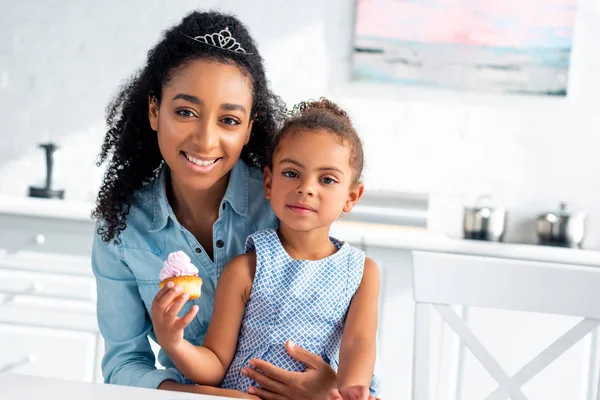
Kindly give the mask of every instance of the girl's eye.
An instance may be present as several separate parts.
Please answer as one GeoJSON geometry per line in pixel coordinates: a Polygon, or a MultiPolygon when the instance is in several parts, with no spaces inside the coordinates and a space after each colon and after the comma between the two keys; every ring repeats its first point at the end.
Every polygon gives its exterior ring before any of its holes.
{"type": "Polygon", "coordinates": [[[185,109],[180,109],[182,110],[177,110],[176,113],[177,114],[181,116],[188,117],[193,117],[195,116],[193,112],[189,110],[185,109]]]}
{"type": "Polygon", "coordinates": [[[337,183],[333,178],[329,177],[325,177],[320,180],[327,185],[331,185],[332,184],[337,183]]]}
{"type": "Polygon", "coordinates": [[[284,177],[290,178],[294,178],[298,177],[298,174],[296,172],[292,171],[285,171],[282,173],[284,177]]]}
{"type": "Polygon", "coordinates": [[[224,124],[229,125],[239,125],[240,123],[239,121],[233,118],[229,117],[226,117],[221,120],[224,124]]]}

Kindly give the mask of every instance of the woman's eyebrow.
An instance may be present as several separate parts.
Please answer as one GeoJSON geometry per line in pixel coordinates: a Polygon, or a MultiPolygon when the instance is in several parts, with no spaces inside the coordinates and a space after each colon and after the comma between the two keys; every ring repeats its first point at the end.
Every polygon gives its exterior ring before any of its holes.
{"type": "Polygon", "coordinates": [[[220,106],[221,109],[229,111],[234,111],[238,110],[244,113],[247,113],[246,109],[242,105],[230,103],[225,103],[220,106]]]}
{"type": "Polygon", "coordinates": [[[187,94],[182,93],[178,93],[173,99],[173,100],[182,99],[191,103],[199,105],[204,105],[203,101],[199,98],[195,96],[187,94]]]}
{"type": "MultiPolygon", "coordinates": [[[[197,105],[204,105],[204,101],[196,96],[183,93],[180,93],[174,96],[173,100],[181,99],[197,105]]],[[[229,111],[240,111],[246,114],[247,112],[244,106],[239,104],[229,103],[223,103],[220,107],[221,109],[229,111]]]]}

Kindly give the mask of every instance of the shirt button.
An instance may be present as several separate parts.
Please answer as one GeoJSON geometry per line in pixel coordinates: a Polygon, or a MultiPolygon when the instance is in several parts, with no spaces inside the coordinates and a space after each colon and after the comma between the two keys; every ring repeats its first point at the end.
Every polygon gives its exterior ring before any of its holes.
{"type": "Polygon", "coordinates": [[[226,206],[226,205],[224,202],[222,205],[222,209],[225,210],[226,206]]]}
{"type": "Polygon", "coordinates": [[[200,254],[202,252],[201,248],[198,247],[195,249],[196,253],[200,254]]]}
{"type": "Polygon", "coordinates": [[[222,240],[217,240],[216,245],[218,248],[222,248],[224,245],[224,241],[222,240]]]}

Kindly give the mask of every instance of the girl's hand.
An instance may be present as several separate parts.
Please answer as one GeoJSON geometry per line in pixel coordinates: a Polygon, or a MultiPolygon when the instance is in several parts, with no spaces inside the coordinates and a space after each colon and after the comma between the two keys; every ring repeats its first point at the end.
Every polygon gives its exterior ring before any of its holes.
{"type": "Polygon", "coordinates": [[[156,337],[158,343],[167,353],[172,349],[176,348],[183,340],[184,336],[184,328],[191,322],[198,312],[198,308],[195,304],[186,315],[179,319],[178,314],[189,298],[187,293],[181,294],[181,287],[173,285],[173,282],[168,282],[157,294],[152,303],[151,312],[151,316],[156,337]]]}
{"type": "Polygon", "coordinates": [[[370,395],[369,387],[357,385],[356,386],[344,387],[345,388],[335,389],[331,390],[328,395],[328,400],[379,400],[374,397],[370,395]]]}
{"type": "Polygon", "coordinates": [[[308,400],[326,400],[328,392],[332,389],[336,388],[337,378],[335,371],[317,355],[311,353],[289,341],[285,345],[289,354],[298,361],[306,365],[305,372],[291,372],[264,361],[256,359],[249,361],[254,368],[243,368],[242,372],[259,384],[263,388],[253,387],[249,388],[248,392],[258,396],[264,400],[308,400]]]}

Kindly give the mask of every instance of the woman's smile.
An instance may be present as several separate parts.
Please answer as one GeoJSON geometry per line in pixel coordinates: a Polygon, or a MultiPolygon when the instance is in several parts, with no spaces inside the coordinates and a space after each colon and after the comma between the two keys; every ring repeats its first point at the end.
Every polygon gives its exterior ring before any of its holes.
{"type": "Polygon", "coordinates": [[[187,166],[192,170],[196,172],[202,173],[206,173],[211,171],[222,159],[222,157],[204,157],[194,156],[188,153],[182,151],[181,154],[187,166]]]}

